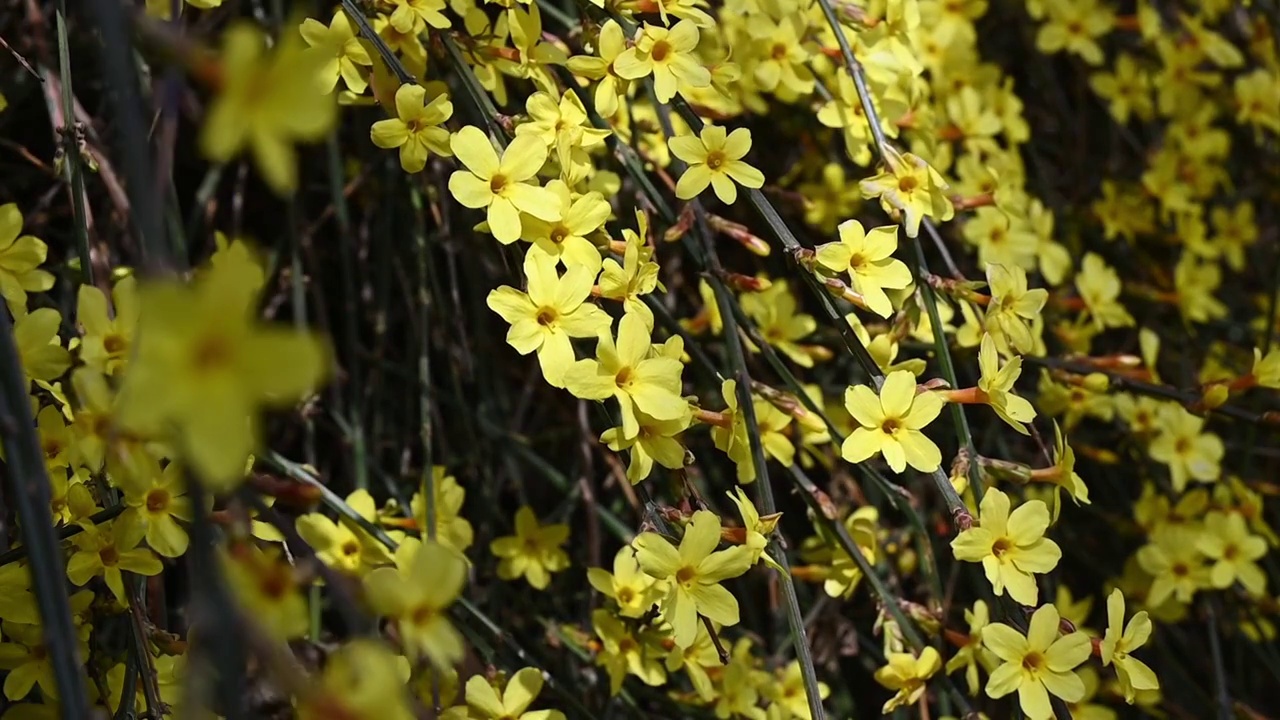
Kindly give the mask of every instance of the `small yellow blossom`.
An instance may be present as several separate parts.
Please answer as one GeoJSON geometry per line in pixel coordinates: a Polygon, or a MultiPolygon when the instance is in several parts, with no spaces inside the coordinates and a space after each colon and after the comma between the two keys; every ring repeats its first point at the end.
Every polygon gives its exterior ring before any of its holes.
{"type": "Polygon", "coordinates": [[[1035,606],[1039,594],[1033,574],[1049,573],[1056,566],[1061,556],[1059,545],[1043,536],[1051,520],[1047,506],[1040,500],[1028,500],[1011,513],[1009,496],[996,488],[986,490],[980,505],[980,523],[958,534],[951,544],[957,560],[982,563],[985,574],[997,595],[1007,593],[1014,600],[1024,605],[1035,606]]]}
{"type": "Polygon", "coordinates": [[[450,144],[450,133],[441,125],[452,116],[453,107],[447,94],[441,94],[427,101],[425,87],[407,82],[395,92],[396,117],[376,122],[371,126],[371,139],[376,146],[386,149],[399,148],[400,165],[406,172],[415,173],[423,169],[430,153],[447,157],[453,154],[450,144]]]}
{"type": "Polygon", "coordinates": [[[411,659],[426,657],[439,670],[447,669],[462,659],[464,652],[462,637],[449,619],[447,610],[460,593],[466,581],[467,563],[459,552],[435,541],[407,538],[395,551],[395,567],[378,567],[363,578],[366,595],[374,611],[393,620],[402,643],[411,659]]]}
{"type": "Polygon", "coordinates": [[[719,518],[713,513],[703,510],[695,513],[686,528],[678,549],[662,536],[651,532],[642,533],[633,541],[640,566],[647,574],[670,583],[668,593],[660,605],[663,618],[672,625],[676,646],[688,648],[695,641],[699,614],[725,626],[736,625],[739,620],[738,602],[720,582],[744,573],[755,563],[750,550],[742,545],[716,552],[721,535],[719,518]]]}
{"type": "Polygon", "coordinates": [[[139,287],[140,314],[137,347],[122,389],[120,409],[125,426],[141,429],[173,428],[177,447],[189,466],[216,489],[226,489],[243,478],[245,462],[260,442],[259,405],[287,407],[314,391],[329,373],[329,350],[323,339],[309,333],[260,323],[256,320],[259,287],[250,281],[262,268],[248,260],[210,267],[188,286],[172,280],[154,281],[139,287]]]}
{"type": "Polygon", "coordinates": [[[903,262],[892,257],[898,246],[898,226],[894,225],[873,228],[867,232],[857,220],[846,220],[838,226],[840,241],[821,245],[816,250],[816,259],[825,268],[837,273],[848,273],[852,283],[853,290],[863,297],[868,309],[886,319],[893,313],[893,307],[884,289],[900,290],[909,286],[912,280],[910,270],[903,262]]]}
{"type": "Polygon", "coordinates": [[[886,461],[895,472],[902,472],[908,464],[920,472],[931,472],[939,468],[942,457],[938,448],[921,430],[938,416],[944,403],[930,390],[917,394],[915,377],[909,371],[897,370],[886,376],[879,394],[866,385],[852,386],[845,393],[845,407],[860,426],[842,443],[841,452],[843,458],[850,463],[860,463],[878,454],[883,454],[886,461]]]}
{"type": "Polygon", "coordinates": [[[250,23],[237,23],[223,33],[221,86],[209,109],[200,137],[201,148],[206,156],[218,163],[228,162],[248,145],[264,180],[273,190],[282,195],[291,193],[297,185],[297,157],[292,143],[318,141],[329,132],[338,117],[335,98],[323,92],[313,80],[327,61],[306,49],[301,34],[287,32],[268,55],[262,31],[250,23]]]}
{"type": "Polygon", "coordinates": [[[535,177],[547,159],[547,148],[539,138],[529,135],[514,138],[500,158],[485,133],[475,126],[465,126],[450,138],[451,151],[467,169],[455,171],[449,179],[449,190],[464,207],[486,210],[489,230],[501,243],[508,244],[518,239],[522,231],[520,212],[526,213],[546,221],[558,220],[559,210],[555,198],[549,191],[538,185],[535,177]]]}
{"type": "Polygon", "coordinates": [[[728,134],[722,126],[705,125],[697,137],[689,134],[673,137],[667,142],[673,155],[689,164],[676,185],[676,197],[687,200],[694,198],[710,185],[719,199],[726,204],[733,204],[737,197],[737,184],[754,189],[763,187],[764,176],[759,170],[742,160],[751,147],[751,131],[741,127],[728,134]]]}
{"type": "Polygon", "coordinates": [[[926,688],[926,683],[942,666],[941,657],[935,648],[928,646],[917,656],[909,652],[899,653],[890,653],[886,658],[887,664],[875,671],[875,680],[886,688],[895,691],[895,695],[886,701],[881,710],[882,714],[888,714],[899,708],[910,706],[919,700],[926,688]]]}
{"type": "Polygon", "coordinates": [[[667,103],[678,93],[687,93],[692,90],[711,86],[711,74],[699,61],[695,51],[699,41],[698,26],[691,20],[682,20],[670,29],[645,23],[636,38],[634,46],[622,52],[613,62],[613,71],[621,78],[633,81],[653,74],[655,92],[659,102],[667,103]]]}
{"type": "Polygon", "coordinates": [[[48,291],[53,286],[55,278],[52,274],[38,267],[46,261],[48,248],[43,241],[30,234],[22,235],[23,216],[15,203],[0,205],[0,293],[8,304],[10,311],[16,316],[25,313],[27,306],[27,293],[48,291]]]}
{"type": "Polygon", "coordinates": [[[1126,701],[1131,704],[1135,702],[1136,691],[1159,689],[1159,684],[1155,674],[1146,664],[1131,655],[1132,651],[1147,643],[1152,631],[1152,624],[1145,610],[1137,613],[1124,625],[1125,599],[1120,589],[1114,589],[1108,598],[1107,607],[1108,624],[1101,646],[1101,658],[1104,665],[1114,664],[1126,701]]]}
{"type": "Polygon", "coordinates": [[[529,506],[522,506],[517,512],[515,518],[515,535],[500,537],[491,542],[490,551],[499,558],[498,576],[507,581],[523,576],[534,589],[543,590],[548,587],[552,573],[559,572],[569,567],[570,561],[562,546],[568,540],[569,526],[564,524],[540,525],[534,511],[529,506]]]}
{"type": "Polygon", "coordinates": [[[527,282],[527,294],[506,285],[489,292],[487,306],[511,324],[506,341],[523,356],[536,351],[545,380],[556,387],[564,386],[564,376],[575,359],[570,337],[588,338],[607,331],[611,320],[603,310],[587,301],[591,292],[593,277],[589,269],[581,265],[573,265],[562,275],[557,274],[555,257],[531,252],[525,256],[524,271],[527,282]]]}
{"type": "Polygon", "coordinates": [[[1078,702],[1085,694],[1084,682],[1072,671],[1087,659],[1091,653],[1090,639],[1080,631],[1059,637],[1059,615],[1053,605],[1043,605],[1032,615],[1026,636],[1004,623],[989,624],[982,631],[984,644],[1005,662],[992,672],[985,691],[989,697],[998,698],[1016,691],[1019,697],[1019,704],[1030,720],[1049,720],[1053,715],[1049,697],[1050,693],[1068,702],[1078,702]]]}

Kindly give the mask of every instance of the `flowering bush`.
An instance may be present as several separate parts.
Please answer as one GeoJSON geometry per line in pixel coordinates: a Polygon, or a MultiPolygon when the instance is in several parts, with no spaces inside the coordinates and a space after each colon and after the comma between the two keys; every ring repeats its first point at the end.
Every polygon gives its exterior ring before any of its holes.
{"type": "Polygon", "coordinates": [[[0,367],[6,548],[0,556],[1,719],[120,717],[399,719],[998,717],[1268,717],[1277,712],[1275,439],[1280,420],[1280,254],[1271,208],[1280,106],[1275,3],[931,0],[343,0],[338,7],[215,0],[58,0],[0,16],[13,65],[0,111],[9,179],[0,190],[0,367]]]}

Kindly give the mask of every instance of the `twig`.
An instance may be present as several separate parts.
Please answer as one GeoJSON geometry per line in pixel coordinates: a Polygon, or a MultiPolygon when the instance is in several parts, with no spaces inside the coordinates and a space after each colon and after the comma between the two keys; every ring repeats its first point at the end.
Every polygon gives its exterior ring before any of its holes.
{"type": "Polygon", "coordinates": [[[66,566],[50,516],[50,485],[28,395],[29,381],[25,375],[14,339],[11,321],[7,312],[0,312],[0,409],[0,438],[7,458],[4,476],[7,493],[19,521],[22,540],[29,554],[31,575],[44,633],[44,642],[57,686],[64,718],[90,718],[87,689],[84,680],[84,658],[79,657],[77,632],[73,624],[70,604],[66,591],[66,566]]]}

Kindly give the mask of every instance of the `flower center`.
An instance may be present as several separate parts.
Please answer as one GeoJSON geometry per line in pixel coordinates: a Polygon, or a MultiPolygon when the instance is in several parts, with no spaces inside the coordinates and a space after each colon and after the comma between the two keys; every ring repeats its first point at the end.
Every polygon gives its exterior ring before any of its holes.
{"type": "Polygon", "coordinates": [[[495,195],[501,195],[507,184],[507,179],[502,174],[494,174],[490,179],[490,190],[495,195]]]}
{"type": "Polygon", "coordinates": [[[561,226],[556,226],[549,235],[549,239],[555,244],[560,245],[571,234],[567,227],[561,226]]]}
{"type": "Polygon", "coordinates": [[[713,151],[708,154],[706,161],[707,166],[712,170],[718,170],[722,168],[726,161],[724,153],[720,151],[713,151]]]}
{"type": "Polygon", "coordinates": [[[157,513],[165,511],[168,507],[170,503],[170,495],[168,491],[163,489],[158,488],[149,491],[146,497],[146,505],[148,512],[157,513]]]}
{"type": "Polygon", "coordinates": [[[1002,537],[993,544],[991,550],[992,555],[997,558],[1000,558],[1011,549],[1013,545],[1011,541],[1007,538],[1002,537]]]}
{"type": "Polygon", "coordinates": [[[192,364],[194,371],[202,373],[209,373],[225,368],[230,365],[233,357],[233,351],[230,342],[223,336],[219,334],[209,334],[202,338],[193,349],[192,364]]]}
{"type": "Polygon", "coordinates": [[[360,551],[360,547],[357,541],[352,539],[346,541],[341,547],[341,551],[344,556],[351,557],[356,556],[360,551]]]}
{"type": "Polygon", "coordinates": [[[1045,665],[1045,658],[1040,652],[1030,652],[1023,657],[1022,666],[1024,670],[1035,673],[1042,669],[1045,665]]]}
{"type": "Polygon", "coordinates": [[[127,345],[126,341],[118,335],[111,334],[104,337],[103,342],[104,350],[109,354],[117,354],[126,349],[127,345]]]}
{"type": "Polygon", "coordinates": [[[899,179],[898,186],[900,191],[908,193],[913,191],[918,187],[919,183],[917,179],[913,176],[909,175],[899,179]]]}
{"type": "Polygon", "coordinates": [[[114,545],[107,545],[99,551],[100,560],[105,567],[115,566],[119,560],[119,555],[114,545]]]}
{"type": "Polygon", "coordinates": [[[890,435],[894,434],[901,426],[899,419],[895,418],[885,418],[882,422],[880,429],[884,433],[890,435]]]}
{"type": "Polygon", "coordinates": [[[635,592],[630,588],[622,588],[616,592],[616,600],[621,605],[626,605],[631,603],[635,597],[635,592]]]}
{"type": "Polygon", "coordinates": [[[537,323],[545,327],[550,326],[557,320],[558,314],[554,308],[548,307],[541,307],[536,316],[537,323]]]}
{"type": "Polygon", "coordinates": [[[418,626],[424,626],[429,624],[438,614],[435,608],[423,605],[414,609],[411,615],[411,623],[418,626]]]}
{"type": "Polygon", "coordinates": [[[653,46],[650,52],[652,60],[660,63],[666,61],[672,50],[670,43],[666,40],[658,40],[653,46]]]}
{"type": "Polygon", "coordinates": [[[782,60],[788,55],[789,49],[785,43],[778,42],[773,45],[770,55],[773,60],[782,60]]]}
{"type": "Polygon", "coordinates": [[[290,578],[284,573],[282,568],[267,572],[261,579],[260,590],[265,597],[275,599],[279,599],[284,597],[291,586],[290,578]]]}
{"type": "Polygon", "coordinates": [[[677,582],[682,585],[686,584],[693,580],[696,576],[696,571],[694,567],[686,565],[680,568],[677,572],[675,576],[677,582]]]}
{"type": "Polygon", "coordinates": [[[624,366],[615,374],[615,382],[618,387],[626,387],[629,383],[632,373],[632,368],[629,366],[624,366]]]}
{"type": "Polygon", "coordinates": [[[1240,553],[1238,545],[1234,543],[1227,543],[1223,549],[1223,559],[1229,561],[1234,561],[1239,557],[1240,553]]]}

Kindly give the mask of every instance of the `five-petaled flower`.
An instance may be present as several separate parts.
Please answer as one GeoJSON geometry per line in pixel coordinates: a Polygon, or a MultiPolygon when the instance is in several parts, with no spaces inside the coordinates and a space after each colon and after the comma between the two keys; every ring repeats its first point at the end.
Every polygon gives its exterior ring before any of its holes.
{"type": "Polygon", "coordinates": [[[455,171],[449,179],[449,190],[463,206],[475,209],[487,209],[487,220],[490,233],[501,242],[508,244],[518,239],[522,231],[520,212],[525,213],[546,221],[559,220],[559,204],[551,192],[537,184],[535,177],[547,159],[548,150],[541,138],[531,135],[517,136],[508,146],[500,158],[483,131],[474,126],[465,126],[450,138],[450,148],[466,169],[455,171]]]}
{"type": "Polygon", "coordinates": [[[1008,593],[1011,598],[1024,605],[1035,606],[1039,594],[1033,574],[1050,572],[1062,557],[1058,544],[1043,536],[1051,520],[1046,504],[1039,500],[1028,500],[1011,513],[1009,496],[996,488],[986,490],[980,505],[980,523],[960,533],[950,544],[957,560],[982,563],[986,576],[997,594],[1008,593]]]}
{"type": "Polygon", "coordinates": [[[713,512],[701,510],[693,514],[678,548],[661,535],[651,532],[641,533],[633,542],[642,569],[654,578],[670,581],[668,593],[660,604],[662,615],[672,626],[676,645],[683,648],[691,646],[697,633],[699,615],[726,626],[738,624],[740,607],[732,594],[720,584],[723,580],[738,576],[746,572],[755,561],[751,550],[743,545],[716,552],[721,534],[720,520],[713,512]]]}
{"type": "Polygon", "coordinates": [[[686,200],[696,197],[710,185],[719,199],[726,204],[733,204],[737,197],[737,184],[754,189],[762,187],[765,178],[759,170],[742,160],[751,147],[751,132],[744,127],[727,134],[724,127],[706,124],[698,136],[683,135],[670,138],[668,142],[672,154],[689,164],[677,183],[676,194],[678,198],[686,200]]]}
{"type": "Polygon", "coordinates": [[[852,386],[845,391],[845,407],[859,425],[844,441],[841,448],[842,457],[850,463],[859,463],[881,453],[892,470],[901,472],[909,465],[921,472],[932,472],[941,466],[941,451],[921,430],[938,416],[943,404],[936,394],[927,390],[917,394],[915,377],[907,370],[897,370],[886,376],[879,394],[866,385],[852,386]]]}

